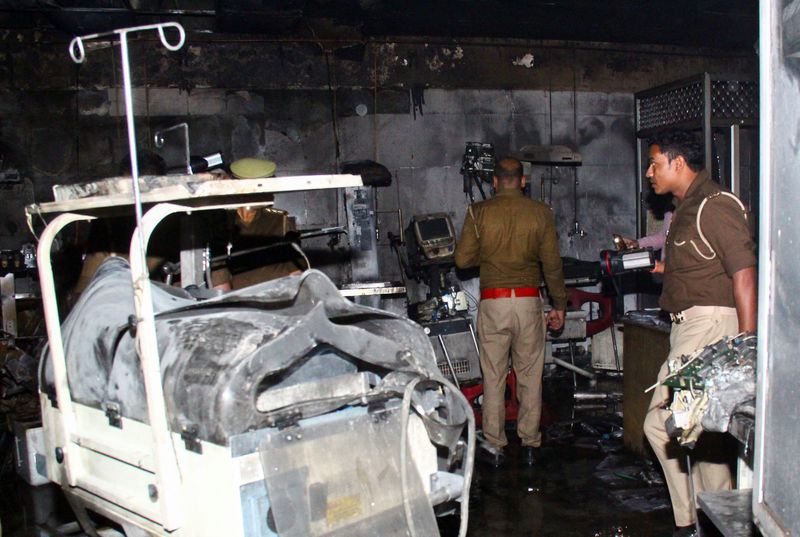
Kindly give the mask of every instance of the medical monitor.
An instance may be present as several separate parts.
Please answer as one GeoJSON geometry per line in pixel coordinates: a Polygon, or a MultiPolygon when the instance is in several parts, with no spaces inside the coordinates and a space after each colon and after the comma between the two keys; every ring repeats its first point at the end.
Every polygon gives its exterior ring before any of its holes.
{"type": "Polygon", "coordinates": [[[448,213],[433,213],[431,214],[417,215],[413,217],[411,227],[415,238],[423,257],[429,260],[433,260],[452,256],[454,252],[456,239],[453,225],[448,213]]]}

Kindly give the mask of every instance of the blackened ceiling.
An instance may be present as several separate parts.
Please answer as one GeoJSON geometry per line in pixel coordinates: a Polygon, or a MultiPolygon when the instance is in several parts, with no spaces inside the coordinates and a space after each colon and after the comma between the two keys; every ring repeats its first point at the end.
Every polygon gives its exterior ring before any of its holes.
{"type": "Polygon", "coordinates": [[[259,34],[280,37],[303,37],[325,39],[357,39],[388,37],[483,38],[518,38],[538,40],[568,40],[615,43],[695,46],[734,50],[753,49],[757,40],[758,0],[373,0],[0,0],[0,29],[36,28],[75,35],[168,20],[178,20],[189,30],[225,33],[259,34]]]}

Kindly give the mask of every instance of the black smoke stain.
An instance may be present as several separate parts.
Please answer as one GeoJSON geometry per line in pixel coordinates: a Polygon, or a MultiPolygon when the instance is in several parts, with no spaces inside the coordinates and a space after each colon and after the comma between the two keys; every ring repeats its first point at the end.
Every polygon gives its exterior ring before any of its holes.
{"type": "Polygon", "coordinates": [[[606,129],[604,124],[597,117],[593,117],[582,120],[581,125],[578,132],[579,146],[587,145],[594,140],[600,138],[604,133],[606,129]]]}

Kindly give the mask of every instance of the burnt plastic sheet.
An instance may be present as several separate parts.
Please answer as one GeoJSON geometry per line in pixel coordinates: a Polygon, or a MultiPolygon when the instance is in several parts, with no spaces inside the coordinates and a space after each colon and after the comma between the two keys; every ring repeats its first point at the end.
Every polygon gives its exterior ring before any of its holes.
{"type": "Polygon", "coordinates": [[[661,475],[650,462],[632,458],[628,456],[608,455],[596,468],[593,475],[605,483],[609,496],[629,511],[648,512],[669,508],[669,498],[666,493],[661,475]]]}
{"type": "MultiPolygon", "coordinates": [[[[362,404],[400,394],[409,380],[418,377],[442,380],[430,342],[420,326],[395,314],[355,304],[345,299],[322,272],[310,270],[300,275],[277,279],[199,302],[181,290],[153,283],[152,291],[164,393],[171,430],[194,429],[199,439],[225,445],[231,436],[263,427],[273,427],[330,412],[349,404],[362,404]],[[273,389],[280,390],[363,372],[376,375],[377,383],[366,397],[356,393],[357,402],[340,396],[315,405],[303,405],[272,412],[259,412],[255,405],[259,397],[273,389]]],[[[133,294],[130,270],[124,259],[110,258],[103,264],[62,326],[70,389],[76,402],[101,409],[113,406],[125,418],[148,423],[147,404],[138,353],[135,349],[133,294]]],[[[53,375],[49,358],[46,354],[39,373],[45,392],[53,393],[53,375]]]]}
{"type": "Polygon", "coordinates": [[[708,406],[702,418],[702,425],[705,430],[713,432],[727,432],[735,411],[743,404],[754,399],[756,391],[756,370],[754,360],[753,363],[745,363],[735,367],[720,368],[716,375],[707,380],[708,406]]]}

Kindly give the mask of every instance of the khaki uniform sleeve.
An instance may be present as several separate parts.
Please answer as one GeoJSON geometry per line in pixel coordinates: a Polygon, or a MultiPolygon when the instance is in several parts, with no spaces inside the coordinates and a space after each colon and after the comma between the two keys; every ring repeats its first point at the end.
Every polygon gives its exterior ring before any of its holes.
{"type": "Polygon", "coordinates": [[[454,255],[454,260],[457,267],[463,269],[480,265],[480,243],[476,231],[476,224],[472,217],[472,211],[468,210],[465,219],[461,232],[461,236],[457,243],[454,255]]]}
{"type": "Polygon", "coordinates": [[[558,310],[566,310],[567,302],[567,293],[564,281],[563,266],[558,244],[558,238],[555,226],[555,219],[552,211],[546,211],[546,220],[541,239],[541,245],[539,251],[539,255],[542,265],[544,279],[548,289],[548,293],[552,300],[552,306],[558,310]]]}
{"type": "Polygon", "coordinates": [[[708,200],[703,208],[700,224],[704,235],[720,260],[728,276],[732,277],[739,270],[757,265],[757,260],[755,254],[755,246],[750,226],[738,204],[727,196],[719,196],[708,200]]]}

